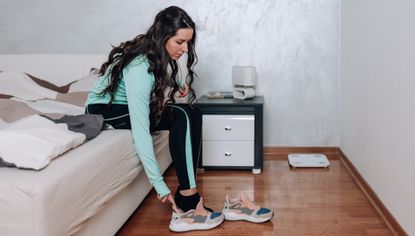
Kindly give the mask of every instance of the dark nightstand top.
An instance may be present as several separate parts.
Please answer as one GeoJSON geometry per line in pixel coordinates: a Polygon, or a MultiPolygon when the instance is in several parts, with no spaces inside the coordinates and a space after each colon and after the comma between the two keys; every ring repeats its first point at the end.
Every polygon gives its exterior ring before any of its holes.
{"type": "Polygon", "coordinates": [[[197,100],[197,104],[204,104],[208,105],[210,104],[221,105],[219,104],[228,105],[240,105],[238,106],[248,105],[252,106],[253,105],[259,105],[264,103],[264,97],[262,96],[256,96],[250,99],[243,100],[230,98],[226,99],[210,99],[205,95],[203,96],[202,96],[197,100]]]}

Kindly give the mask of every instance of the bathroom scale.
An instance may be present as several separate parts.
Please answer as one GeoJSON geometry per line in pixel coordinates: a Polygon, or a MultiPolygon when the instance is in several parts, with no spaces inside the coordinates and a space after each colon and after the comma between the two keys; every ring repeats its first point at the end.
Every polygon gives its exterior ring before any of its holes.
{"type": "Polygon", "coordinates": [[[288,158],[289,165],[296,168],[297,167],[321,167],[325,168],[329,167],[330,164],[326,156],[322,154],[290,154],[289,153],[288,158]]]}

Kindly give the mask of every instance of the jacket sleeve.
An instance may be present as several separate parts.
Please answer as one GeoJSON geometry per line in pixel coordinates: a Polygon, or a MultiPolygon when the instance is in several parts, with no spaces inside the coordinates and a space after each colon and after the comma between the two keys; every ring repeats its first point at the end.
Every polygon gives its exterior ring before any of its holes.
{"type": "Polygon", "coordinates": [[[148,65],[144,60],[138,63],[133,61],[130,65],[125,68],[124,67],[123,76],[131,122],[133,138],[136,151],[150,182],[154,187],[157,192],[162,198],[171,192],[163,180],[158,162],[155,157],[153,141],[150,131],[150,108],[149,106],[151,93],[154,85],[154,76],[152,73],[148,73],[148,65]]]}

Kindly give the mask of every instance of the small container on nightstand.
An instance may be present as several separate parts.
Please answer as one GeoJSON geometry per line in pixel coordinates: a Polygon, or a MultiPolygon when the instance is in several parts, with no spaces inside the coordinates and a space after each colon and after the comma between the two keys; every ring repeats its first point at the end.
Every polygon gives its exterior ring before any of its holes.
{"type": "Polygon", "coordinates": [[[202,113],[203,124],[202,129],[202,157],[199,163],[199,168],[236,169],[252,169],[252,173],[260,173],[263,166],[263,108],[264,98],[261,96],[257,96],[251,99],[246,100],[230,99],[209,99],[205,96],[202,96],[197,103],[202,113]]]}

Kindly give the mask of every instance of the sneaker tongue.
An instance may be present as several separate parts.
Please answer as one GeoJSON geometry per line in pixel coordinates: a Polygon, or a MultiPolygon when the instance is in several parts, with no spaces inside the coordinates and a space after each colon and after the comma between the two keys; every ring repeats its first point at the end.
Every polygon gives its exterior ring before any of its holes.
{"type": "Polygon", "coordinates": [[[203,198],[201,196],[199,203],[197,205],[195,210],[198,211],[204,211],[205,210],[203,202],[203,198]]]}
{"type": "Polygon", "coordinates": [[[241,202],[245,205],[252,209],[259,209],[259,206],[255,204],[255,203],[250,200],[246,194],[247,193],[242,193],[240,196],[241,202]]]}
{"type": "Polygon", "coordinates": [[[248,197],[244,191],[243,193],[241,193],[240,197],[241,201],[245,202],[249,202],[250,201],[248,197]]]}

